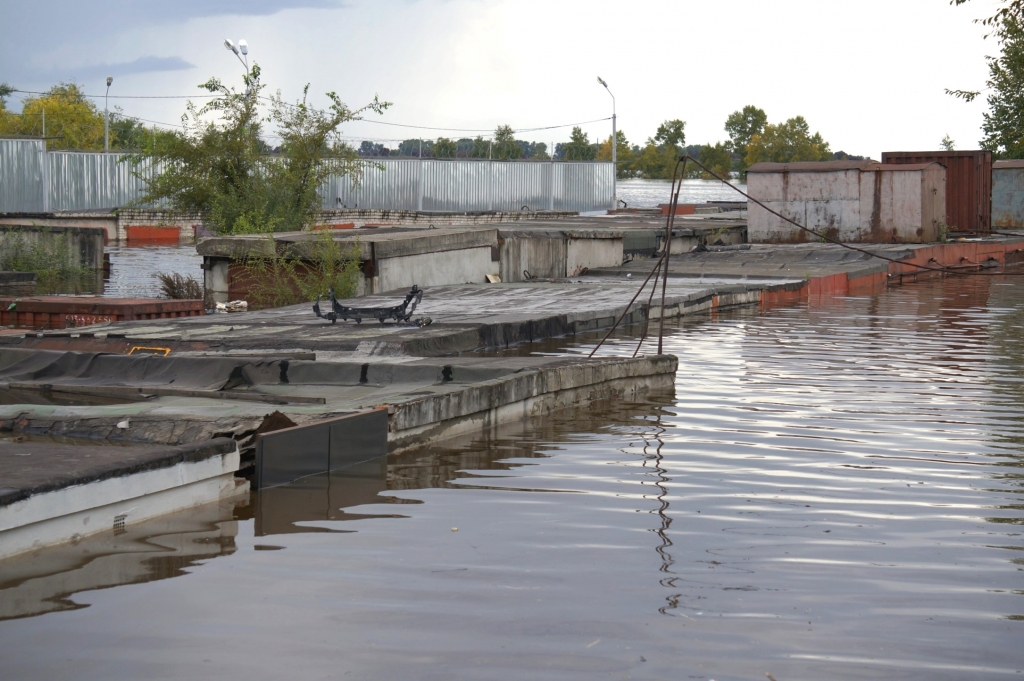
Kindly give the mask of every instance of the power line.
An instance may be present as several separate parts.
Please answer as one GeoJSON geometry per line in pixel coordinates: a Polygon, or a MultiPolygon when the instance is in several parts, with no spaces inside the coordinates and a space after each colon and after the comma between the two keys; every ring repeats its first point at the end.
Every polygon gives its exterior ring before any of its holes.
{"type": "MultiPolygon", "coordinates": [[[[424,126],[389,122],[363,118],[358,118],[347,122],[359,122],[396,127],[439,131],[446,132],[463,132],[494,133],[494,129],[471,129],[444,127],[424,126]]],[[[574,123],[528,128],[515,128],[514,133],[542,131],[583,125],[611,120],[611,116],[587,121],[574,123]]],[[[262,95],[260,99],[269,102],[279,103],[292,108],[298,108],[298,106],[289,102],[279,101],[262,95]]]]}
{"type": "MultiPolygon", "coordinates": [[[[179,99],[204,98],[212,98],[222,96],[218,94],[197,94],[195,95],[169,95],[153,96],[131,95],[107,95],[111,99],[179,99]]],[[[53,94],[50,92],[30,91],[18,89],[14,89],[11,91],[25,94],[46,95],[53,94]]],[[[78,96],[95,99],[103,99],[106,95],[91,95],[78,92],[78,96]]]]}
{"type": "MultiPolygon", "coordinates": [[[[369,119],[358,119],[358,122],[370,123],[380,125],[408,128],[452,132],[479,132],[494,133],[494,129],[469,129],[423,126],[394,123],[369,119]]],[[[513,130],[517,134],[523,132],[532,132],[585,125],[587,124],[611,120],[611,117],[607,117],[583,122],[556,125],[530,128],[518,128],[513,130]]]]}
{"type": "MultiPolygon", "coordinates": [[[[91,95],[83,93],[77,93],[82,97],[94,99],[174,99],[215,98],[223,95],[217,94],[175,95],[91,95]]],[[[462,132],[493,133],[493,129],[473,129],[446,127],[424,126],[380,121],[369,119],[356,119],[360,122],[396,127],[447,132],[462,132]]],[[[515,129],[515,133],[526,132],[535,132],[590,124],[611,120],[611,116],[582,122],[529,128],[515,129]]],[[[12,88],[12,92],[39,95],[47,95],[51,92],[33,91],[12,88]]],[[[146,121],[148,122],[177,127],[183,127],[177,124],[164,123],[156,121],[146,121]]],[[[266,101],[272,101],[268,97],[259,97],[266,101]]],[[[289,103],[284,103],[289,106],[296,106],[289,103]]]]}

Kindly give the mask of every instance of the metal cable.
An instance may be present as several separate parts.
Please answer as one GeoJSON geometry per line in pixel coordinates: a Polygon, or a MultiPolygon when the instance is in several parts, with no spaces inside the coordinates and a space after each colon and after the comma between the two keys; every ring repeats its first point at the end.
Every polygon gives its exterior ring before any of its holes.
{"type": "Polygon", "coordinates": [[[914,267],[922,270],[959,275],[990,276],[1024,276],[1024,272],[969,272],[959,271],[945,266],[931,267],[884,256],[840,241],[827,235],[808,228],[772,209],[732,184],[690,156],[685,156],[681,158],[691,161],[707,173],[725,184],[746,198],[774,215],[804,231],[818,237],[824,241],[892,263],[914,267]]]}

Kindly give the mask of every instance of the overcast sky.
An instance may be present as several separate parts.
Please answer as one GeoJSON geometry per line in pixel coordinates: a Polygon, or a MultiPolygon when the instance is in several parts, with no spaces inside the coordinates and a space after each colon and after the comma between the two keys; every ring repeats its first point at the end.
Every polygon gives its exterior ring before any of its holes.
{"type": "MultiPolygon", "coordinates": [[[[414,125],[489,130],[507,122],[517,130],[600,119],[611,115],[611,99],[595,79],[602,75],[617,98],[619,126],[633,143],[642,143],[664,119],[685,119],[688,144],[723,140],[725,116],[749,103],[764,108],[773,123],[800,114],[838,150],[878,157],[883,150],[935,149],[947,132],[962,149],[978,145],[984,101],[967,104],[943,94],[943,88],[981,88],[987,74],[984,56],[998,50],[973,20],[990,14],[996,0],[973,0],[963,7],[950,7],[948,0],[639,0],[613,2],[601,0],[102,0],[0,0],[0,80],[20,89],[41,91],[59,80],[77,80],[89,94],[103,94],[105,76],[116,77],[110,95],[189,95],[200,92],[195,86],[213,75],[240,84],[242,67],[222,45],[223,38],[245,38],[268,86],[296,99],[307,81],[317,103],[324,104],[323,92],[335,91],[353,108],[378,95],[395,105],[379,121],[414,125]]],[[[181,117],[183,99],[110,99],[130,115],[174,124],[181,117]]],[[[456,137],[472,133],[421,131],[361,122],[347,125],[344,134],[359,138],[456,137]]],[[[547,142],[567,140],[569,128],[519,134],[520,138],[547,142]]],[[[583,125],[593,138],[610,134],[610,121],[583,125]]]]}

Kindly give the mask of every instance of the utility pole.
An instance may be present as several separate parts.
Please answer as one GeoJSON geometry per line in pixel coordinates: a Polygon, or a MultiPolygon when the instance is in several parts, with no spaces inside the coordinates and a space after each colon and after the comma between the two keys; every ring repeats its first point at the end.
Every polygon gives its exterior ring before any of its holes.
{"type": "Polygon", "coordinates": [[[113,81],[113,77],[109,76],[106,79],[106,91],[104,101],[105,101],[104,126],[104,149],[105,153],[109,153],[109,112],[107,103],[110,87],[113,81]]]}
{"type": "Polygon", "coordinates": [[[600,77],[596,79],[608,92],[612,98],[613,104],[612,129],[611,151],[613,167],[613,197],[612,208],[616,209],[618,204],[617,193],[617,131],[616,126],[617,122],[615,97],[611,92],[606,82],[600,77]]]}

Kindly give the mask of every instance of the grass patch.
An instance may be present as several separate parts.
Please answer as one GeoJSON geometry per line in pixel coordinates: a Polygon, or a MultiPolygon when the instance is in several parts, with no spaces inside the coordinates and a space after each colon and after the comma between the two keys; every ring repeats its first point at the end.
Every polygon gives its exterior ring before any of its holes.
{"type": "Polygon", "coordinates": [[[358,242],[345,244],[334,241],[330,231],[317,232],[316,238],[306,244],[308,248],[302,256],[287,252],[283,253],[277,251],[277,244],[270,235],[272,257],[255,253],[245,258],[243,265],[244,276],[249,282],[247,298],[251,309],[286,306],[314,300],[318,295],[326,296],[329,288],[333,287],[338,298],[350,297],[356,293],[360,271],[360,250],[358,242]]]}

